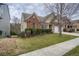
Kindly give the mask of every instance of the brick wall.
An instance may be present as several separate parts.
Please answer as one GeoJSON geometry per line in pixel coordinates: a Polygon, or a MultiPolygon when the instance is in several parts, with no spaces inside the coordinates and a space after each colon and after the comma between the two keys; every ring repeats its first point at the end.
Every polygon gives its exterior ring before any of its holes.
{"type": "Polygon", "coordinates": [[[41,27],[39,20],[39,19],[36,15],[32,15],[32,16],[28,18],[26,22],[27,26],[27,28],[31,28],[40,29],[40,25],[41,27]]]}

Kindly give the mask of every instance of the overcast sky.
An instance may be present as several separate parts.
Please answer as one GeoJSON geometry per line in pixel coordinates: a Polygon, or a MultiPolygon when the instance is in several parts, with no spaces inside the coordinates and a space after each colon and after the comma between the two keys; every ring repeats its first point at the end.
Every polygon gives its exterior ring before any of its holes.
{"type": "MultiPolygon", "coordinates": [[[[32,14],[34,11],[37,15],[41,16],[45,16],[50,13],[46,11],[48,10],[45,10],[45,6],[41,3],[33,3],[35,4],[31,3],[25,3],[27,4],[23,3],[10,3],[8,4],[10,13],[11,19],[13,19],[14,16],[19,18],[20,20],[21,16],[22,11],[23,12],[32,14]]],[[[78,15],[79,13],[73,16],[76,16],[71,19],[79,19],[78,15]]],[[[10,21],[13,22],[12,20],[10,21]]]]}
{"type": "MultiPolygon", "coordinates": [[[[13,19],[14,16],[19,18],[20,20],[21,16],[22,11],[23,12],[32,14],[34,11],[37,15],[41,16],[45,16],[50,13],[46,11],[45,10],[45,6],[42,4],[35,4],[37,3],[33,4],[28,3],[30,4],[26,3],[27,4],[22,3],[24,4],[20,3],[16,3],[18,4],[8,4],[11,17],[12,20],[13,19]]],[[[11,19],[11,23],[12,21],[11,19]]]]}

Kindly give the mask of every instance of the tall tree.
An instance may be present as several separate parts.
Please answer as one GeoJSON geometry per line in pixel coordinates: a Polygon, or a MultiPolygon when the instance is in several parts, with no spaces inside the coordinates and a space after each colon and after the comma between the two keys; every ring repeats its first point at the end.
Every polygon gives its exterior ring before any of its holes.
{"type": "Polygon", "coordinates": [[[57,15],[57,18],[59,26],[59,35],[63,34],[62,33],[62,23],[61,23],[63,19],[62,17],[66,16],[70,18],[79,11],[79,4],[75,3],[47,3],[49,4],[44,4],[47,9],[49,9],[50,12],[53,13],[54,16],[57,15]]]}
{"type": "Polygon", "coordinates": [[[13,21],[14,22],[12,26],[13,26],[13,29],[12,29],[15,33],[19,33],[20,30],[20,20],[18,18],[14,16],[13,21]],[[13,29],[14,29],[14,30],[13,29]]]}

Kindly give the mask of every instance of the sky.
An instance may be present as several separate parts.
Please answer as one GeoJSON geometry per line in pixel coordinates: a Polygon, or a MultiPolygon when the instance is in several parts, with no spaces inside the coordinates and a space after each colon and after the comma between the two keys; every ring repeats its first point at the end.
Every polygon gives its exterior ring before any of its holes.
{"type": "Polygon", "coordinates": [[[21,16],[22,12],[32,14],[34,11],[37,15],[41,16],[45,16],[50,13],[46,11],[45,10],[45,6],[44,5],[39,3],[40,4],[36,3],[32,4],[34,3],[25,3],[27,4],[23,3],[15,3],[11,4],[12,3],[8,4],[11,18],[11,21],[9,22],[13,22],[13,17],[17,17],[17,18],[21,19],[21,16]]]}
{"type": "MultiPolygon", "coordinates": [[[[11,19],[10,23],[11,22],[13,22],[13,18],[16,17],[19,19],[21,19],[21,16],[22,12],[32,14],[34,11],[37,15],[41,16],[45,16],[51,12],[48,12],[45,8],[44,4],[40,3],[8,3],[10,13],[11,19]]],[[[78,14],[79,16],[79,13],[78,13],[74,15],[73,14],[72,20],[79,19],[78,14]]]]}

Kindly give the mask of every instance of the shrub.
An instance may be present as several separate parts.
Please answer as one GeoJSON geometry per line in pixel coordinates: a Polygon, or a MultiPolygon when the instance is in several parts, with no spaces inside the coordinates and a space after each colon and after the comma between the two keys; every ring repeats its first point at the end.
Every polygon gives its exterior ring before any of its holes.
{"type": "Polygon", "coordinates": [[[67,32],[67,30],[65,29],[62,30],[65,32],[67,32]]]}
{"type": "Polygon", "coordinates": [[[24,29],[26,30],[18,35],[21,37],[28,37],[38,35],[48,33],[52,33],[51,29],[24,29]]]}
{"type": "Polygon", "coordinates": [[[31,35],[34,35],[46,33],[51,33],[52,32],[51,29],[29,29],[24,31],[28,32],[27,31],[29,30],[31,33],[31,35]]]}
{"type": "Polygon", "coordinates": [[[18,35],[16,33],[11,31],[10,34],[13,35],[18,35]]]}
{"type": "Polygon", "coordinates": [[[0,35],[2,35],[2,31],[0,29],[0,35]]]}
{"type": "Polygon", "coordinates": [[[75,30],[74,29],[70,29],[69,33],[70,32],[75,32],[75,30]]]}
{"type": "Polygon", "coordinates": [[[30,37],[32,33],[32,30],[30,29],[25,29],[25,35],[28,37],[30,37]]]}
{"type": "Polygon", "coordinates": [[[7,38],[11,38],[11,36],[10,35],[6,35],[7,38]]]}
{"type": "Polygon", "coordinates": [[[24,38],[25,38],[26,34],[25,36],[25,32],[22,32],[18,33],[18,36],[24,38]]]}
{"type": "Polygon", "coordinates": [[[79,29],[76,30],[79,31],[79,29]]]}

